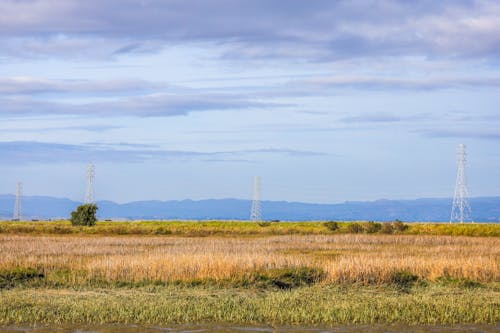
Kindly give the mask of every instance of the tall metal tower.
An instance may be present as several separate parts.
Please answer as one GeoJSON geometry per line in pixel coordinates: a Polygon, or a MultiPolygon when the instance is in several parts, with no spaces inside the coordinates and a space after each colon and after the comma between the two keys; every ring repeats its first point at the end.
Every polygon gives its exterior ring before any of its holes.
{"type": "Polygon", "coordinates": [[[18,182],[17,184],[16,191],[16,196],[15,205],[14,209],[13,220],[17,221],[21,221],[22,219],[22,192],[23,186],[22,182],[18,182]]]}
{"type": "Polygon", "coordinates": [[[261,213],[260,198],[260,177],[255,175],[254,180],[254,186],[253,199],[252,203],[250,219],[253,221],[261,221],[262,219],[261,213]]]}
{"type": "Polygon", "coordinates": [[[468,192],[467,188],[465,172],[466,154],[466,146],[463,144],[458,144],[458,167],[455,190],[453,200],[452,208],[451,212],[450,223],[455,222],[463,223],[466,222],[473,222],[472,217],[472,213],[470,204],[468,198],[468,192]]]}
{"type": "Polygon", "coordinates": [[[90,163],[87,168],[87,183],[85,196],[84,203],[87,204],[91,204],[95,203],[94,194],[94,184],[95,172],[95,168],[94,164],[90,163]]]}

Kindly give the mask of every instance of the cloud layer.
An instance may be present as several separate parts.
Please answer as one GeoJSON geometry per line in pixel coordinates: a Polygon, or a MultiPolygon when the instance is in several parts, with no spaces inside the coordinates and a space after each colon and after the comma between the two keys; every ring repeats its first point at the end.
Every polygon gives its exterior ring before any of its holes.
{"type": "Polygon", "coordinates": [[[0,166],[7,177],[0,177],[0,188],[11,188],[8,181],[29,177],[35,191],[53,190],[33,170],[44,170],[63,179],[72,179],[75,167],[64,163],[101,163],[114,177],[101,185],[110,189],[109,198],[119,200],[160,198],[174,189],[179,197],[212,197],[214,190],[221,188],[220,197],[241,196],[234,183],[258,174],[276,183],[298,185],[295,192],[283,186],[268,195],[276,199],[318,201],[373,199],[383,197],[419,197],[429,195],[450,195],[455,168],[454,147],[463,141],[471,150],[472,177],[484,181],[474,193],[496,193],[500,185],[493,176],[500,166],[492,153],[499,151],[500,106],[500,2],[495,0],[285,0],[0,0],[0,166]],[[130,193],[114,188],[113,183],[132,181],[124,176],[136,173],[152,185],[143,192],[130,193]],[[310,186],[328,189],[321,193],[306,189],[310,186]],[[214,173],[228,182],[216,182],[214,173]],[[151,175],[151,167],[157,168],[157,176],[151,175]],[[198,178],[189,184],[182,179],[198,178]],[[116,175],[117,166],[124,172],[116,175]]]}
{"type": "MultiPolygon", "coordinates": [[[[189,93],[155,93],[133,96],[139,92],[132,93],[128,96],[116,96],[100,101],[91,101],[96,98],[89,97],[87,102],[72,102],[70,98],[74,98],[74,94],[67,94],[71,101],[61,101],[61,99],[40,99],[35,97],[36,93],[29,94],[24,91],[20,94],[0,94],[0,115],[15,116],[44,115],[73,115],[115,117],[133,116],[148,117],[160,117],[186,115],[191,112],[248,109],[263,109],[273,107],[282,107],[287,105],[268,101],[260,101],[245,95],[233,94],[193,92],[189,93]]],[[[50,87],[39,87],[31,86],[31,91],[41,91],[50,87]]]]}
{"type": "Polygon", "coordinates": [[[130,53],[153,52],[167,46],[182,42],[219,44],[225,51],[225,56],[232,58],[295,58],[323,61],[352,57],[413,55],[431,57],[496,58],[500,53],[500,4],[495,1],[474,0],[412,1],[383,0],[374,2],[355,0],[336,1],[322,0],[310,1],[290,0],[285,3],[279,0],[265,0],[243,1],[221,0],[204,1],[196,0],[111,0],[107,1],[5,0],[0,3],[0,34],[3,46],[0,52],[7,57],[108,57],[130,53]]]}
{"type": "Polygon", "coordinates": [[[37,115],[75,115],[117,117],[127,116],[150,117],[160,117],[186,115],[191,112],[254,109],[276,109],[294,106],[296,102],[275,102],[276,98],[323,96],[331,94],[343,89],[362,91],[431,91],[447,89],[479,89],[500,87],[500,78],[492,76],[450,77],[405,78],[378,76],[316,76],[299,80],[293,79],[283,83],[249,87],[239,86],[234,93],[228,87],[200,89],[170,85],[165,82],[155,82],[143,80],[116,80],[112,81],[92,80],[51,80],[28,77],[0,77],[0,115],[16,116],[37,115]]]}
{"type": "Polygon", "coordinates": [[[70,162],[76,162],[81,163],[90,161],[99,162],[134,163],[139,163],[147,161],[187,161],[196,160],[208,162],[227,161],[238,161],[243,162],[251,156],[272,155],[296,157],[307,156],[312,157],[325,155],[324,153],[291,149],[273,148],[248,149],[232,151],[212,151],[208,152],[175,150],[166,150],[159,147],[148,145],[123,143],[111,144],[91,143],[78,145],[46,142],[24,141],[12,141],[10,142],[0,142],[0,163],[5,164],[18,164],[51,163],[55,161],[59,163],[70,162]]]}
{"type": "Polygon", "coordinates": [[[461,72],[453,66],[463,68],[469,65],[466,61],[496,63],[500,56],[500,2],[479,0],[407,1],[385,0],[369,2],[359,0],[331,1],[273,0],[238,1],[230,0],[111,0],[107,1],[6,0],[0,2],[0,64],[21,61],[62,59],[83,62],[98,60],[105,64],[124,56],[134,56],[196,45],[202,50],[212,50],[218,64],[230,59],[251,68],[254,61],[268,60],[286,64],[292,69],[298,64],[335,64],[341,61],[366,61],[365,67],[386,65],[380,72],[363,70],[349,75],[349,68],[342,71],[328,67],[312,67],[323,72],[304,79],[286,79],[246,87],[241,81],[218,88],[199,89],[146,79],[51,79],[34,76],[0,76],[0,115],[16,116],[35,115],[144,116],[175,116],[204,111],[276,108],[295,105],[296,101],[276,103],[275,98],[282,98],[332,95],[340,89],[383,91],[399,90],[412,91],[428,91],[446,89],[495,88],[500,87],[500,77],[494,72],[488,75],[461,72]],[[399,62],[408,58],[424,59],[419,64],[439,59],[458,62],[448,66],[447,71],[428,69],[415,76],[411,69],[396,70],[413,64],[399,62]],[[388,70],[393,62],[395,70],[388,70]]]}

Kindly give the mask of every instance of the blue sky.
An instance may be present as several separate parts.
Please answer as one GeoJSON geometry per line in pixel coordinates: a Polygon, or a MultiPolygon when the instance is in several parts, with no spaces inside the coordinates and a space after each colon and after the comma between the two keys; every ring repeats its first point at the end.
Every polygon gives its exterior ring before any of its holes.
{"type": "Polygon", "coordinates": [[[452,196],[456,173],[456,145],[465,143],[468,151],[467,175],[471,196],[500,195],[500,2],[494,1],[377,1],[177,0],[173,1],[137,0],[82,1],[78,0],[1,0],[0,11],[0,193],[14,193],[16,181],[23,181],[26,194],[84,199],[86,165],[92,161],[96,166],[96,198],[122,202],[153,199],[251,198],[253,175],[261,175],[262,199],[330,203],[349,200],[400,199],[452,196]]]}

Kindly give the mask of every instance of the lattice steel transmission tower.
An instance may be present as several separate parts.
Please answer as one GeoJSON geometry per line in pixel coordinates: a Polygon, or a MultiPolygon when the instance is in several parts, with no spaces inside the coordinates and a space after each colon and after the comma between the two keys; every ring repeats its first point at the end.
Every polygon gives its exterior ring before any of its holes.
{"type": "Polygon", "coordinates": [[[455,190],[453,200],[452,208],[451,212],[450,223],[455,222],[463,223],[466,222],[473,222],[472,217],[472,212],[470,203],[468,197],[468,193],[465,173],[466,153],[466,146],[463,144],[458,144],[458,167],[455,190]]]}
{"type": "Polygon", "coordinates": [[[254,180],[254,185],[253,198],[251,210],[250,220],[255,221],[261,221],[262,219],[260,200],[260,177],[255,175],[254,180]]]}
{"type": "Polygon", "coordinates": [[[87,204],[91,204],[95,203],[94,194],[94,184],[95,172],[95,168],[94,164],[90,163],[87,168],[87,183],[85,196],[84,203],[87,204]]]}
{"type": "Polygon", "coordinates": [[[22,182],[18,182],[16,188],[16,196],[15,205],[14,209],[13,220],[17,221],[21,221],[22,219],[22,192],[23,186],[22,182]]]}

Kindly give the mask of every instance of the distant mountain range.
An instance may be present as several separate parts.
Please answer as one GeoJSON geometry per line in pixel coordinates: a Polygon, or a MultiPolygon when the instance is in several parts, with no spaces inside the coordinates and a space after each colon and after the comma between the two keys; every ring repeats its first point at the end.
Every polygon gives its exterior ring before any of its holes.
{"type": "MultiPolygon", "coordinates": [[[[308,220],[364,220],[387,221],[398,219],[404,221],[449,221],[451,206],[451,199],[439,199],[397,200],[380,200],[365,202],[347,202],[336,204],[317,204],[281,201],[265,201],[261,202],[263,217],[267,220],[289,220],[293,221],[308,220]]],[[[122,204],[118,204],[111,201],[101,201],[97,203],[99,207],[98,215],[100,219],[195,219],[199,220],[214,219],[225,219],[248,220],[252,201],[235,199],[210,199],[195,201],[191,200],[173,201],[139,201],[122,204]]],[[[24,219],[45,219],[68,218],[70,214],[80,203],[67,199],[39,196],[25,196],[22,203],[24,219]]],[[[470,199],[474,221],[495,222],[500,222],[500,197],[479,197],[470,199]]],[[[11,219],[15,200],[14,195],[0,195],[0,219],[11,219]]]]}

